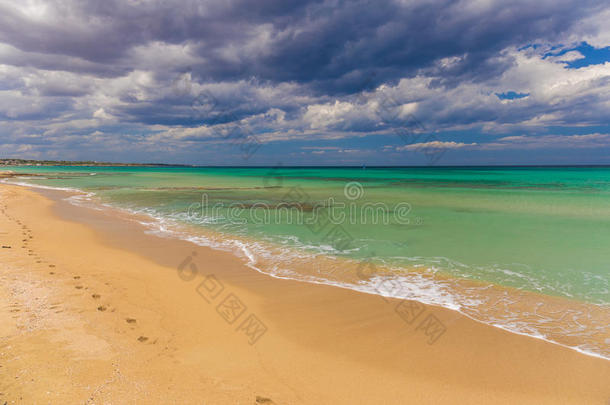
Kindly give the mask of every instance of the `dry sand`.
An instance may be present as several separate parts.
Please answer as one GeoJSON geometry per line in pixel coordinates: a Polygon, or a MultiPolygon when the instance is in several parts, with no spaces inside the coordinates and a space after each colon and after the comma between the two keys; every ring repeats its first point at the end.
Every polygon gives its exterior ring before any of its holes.
{"type": "Polygon", "coordinates": [[[49,404],[148,404],[606,404],[610,399],[610,362],[529,337],[513,334],[476,322],[446,309],[392,300],[333,287],[275,279],[247,268],[233,255],[174,240],[144,234],[142,226],[106,213],[67,205],[24,188],[2,185],[0,189],[0,346],[0,403],[49,404]],[[446,330],[441,336],[430,321],[440,321],[446,330]],[[402,304],[402,318],[395,308],[402,304]]]}

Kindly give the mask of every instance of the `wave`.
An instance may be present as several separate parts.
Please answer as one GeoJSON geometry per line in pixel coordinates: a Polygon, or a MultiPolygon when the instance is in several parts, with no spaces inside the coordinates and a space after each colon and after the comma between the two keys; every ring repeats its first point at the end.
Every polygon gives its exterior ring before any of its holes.
{"type": "MultiPolygon", "coordinates": [[[[0,179],[0,183],[2,183],[21,186],[35,188],[51,190],[64,191],[72,192],[77,193],[85,193],[84,191],[76,188],[66,187],[55,187],[36,184],[29,183],[7,179],[0,179]]],[[[20,177],[21,180],[29,179],[29,177],[20,177]]],[[[37,177],[36,179],[42,179],[37,177]]]]}

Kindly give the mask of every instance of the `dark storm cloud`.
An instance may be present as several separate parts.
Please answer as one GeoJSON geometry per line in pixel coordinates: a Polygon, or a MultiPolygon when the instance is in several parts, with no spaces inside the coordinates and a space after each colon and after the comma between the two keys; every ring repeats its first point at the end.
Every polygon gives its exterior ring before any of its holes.
{"type": "Polygon", "coordinates": [[[599,2],[581,1],[577,7],[567,1],[517,2],[499,2],[492,5],[441,0],[432,2],[364,1],[279,1],[247,2],[144,1],[140,2],[110,1],[55,1],[45,2],[50,18],[39,20],[7,4],[0,4],[0,40],[22,51],[79,58],[87,62],[106,66],[108,75],[119,74],[130,67],[127,58],[131,49],[156,41],[172,44],[192,44],[203,62],[193,67],[196,79],[207,81],[236,80],[253,76],[274,82],[292,81],[311,84],[317,91],[328,93],[348,93],[415,74],[420,69],[432,68],[435,61],[445,57],[463,57],[459,64],[445,72],[446,80],[453,76],[481,79],[500,73],[510,61],[494,59],[499,51],[510,45],[526,44],[540,39],[553,40],[583,16],[599,6],[599,2]],[[258,41],[259,51],[248,51],[248,45],[256,46],[258,41]],[[234,57],[227,57],[227,52],[235,52],[234,57]],[[257,33],[266,33],[257,39],[257,33]]]}
{"type": "Polygon", "coordinates": [[[498,52],[510,45],[523,45],[537,40],[554,41],[580,19],[600,6],[597,1],[581,2],[577,8],[569,1],[538,2],[534,7],[530,2],[497,2],[491,7],[466,7],[466,2],[442,1],[433,2],[353,1],[333,1],[302,3],[298,8],[286,7],[272,17],[257,14],[244,19],[244,11],[253,8],[245,3],[223,12],[222,30],[215,30],[212,38],[206,35],[199,37],[198,53],[206,59],[206,64],[197,68],[197,76],[203,80],[230,80],[251,76],[276,82],[291,81],[309,84],[320,93],[351,93],[416,74],[420,69],[434,69],[434,62],[447,57],[461,57],[460,63],[444,72],[443,83],[449,83],[457,78],[483,80],[500,74],[512,63],[510,59],[498,58],[498,52]],[[247,35],[263,24],[268,24],[268,38],[261,53],[238,52],[236,59],[223,58],[222,51],[231,46],[238,50],[252,37],[247,35]]]}
{"type": "Polygon", "coordinates": [[[185,141],[197,141],[200,145],[226,127],[259,133],[266,142],[293,140],[358,139],[366,135],[386,136],[405,126],[414,113],[430,132],[482,128],[501,131],[557,125],[610,125],[607,111],[610,76],[602,63],[589,56],[584,62],[579,52],[598,52],[610,36],[603,29],[609,6],[594,0],[573,1],[417,0],[311,0],[212,1],[174,0],[34,0],[23,2],[0,0],[0,134],[18,148],[19,140],[43,153],[43,146],[117,150],[165,148],[169,151],[186,147],[185,141]],[[521,98],[499,98],[496,94],[527,94],[521,98]]]}

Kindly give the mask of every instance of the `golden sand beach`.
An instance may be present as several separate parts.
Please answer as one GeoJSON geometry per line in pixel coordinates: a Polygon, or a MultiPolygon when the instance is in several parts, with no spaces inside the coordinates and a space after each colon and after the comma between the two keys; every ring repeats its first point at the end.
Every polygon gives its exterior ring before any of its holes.
{"type": "Polygon", "coordinates": [[[273,278],[249,269],[231,254],[145,233],[141,225],[112,213],[74,206],[23,187],[1,185],[0,198],[0,404],[361,404],[606,404],[610,399],[610,362],[534,338],[514,334],[472,320],[448,309],[394,300],[334,287],[273,278]],[[435,330],[435,320],[444,327],[435,330]]]}

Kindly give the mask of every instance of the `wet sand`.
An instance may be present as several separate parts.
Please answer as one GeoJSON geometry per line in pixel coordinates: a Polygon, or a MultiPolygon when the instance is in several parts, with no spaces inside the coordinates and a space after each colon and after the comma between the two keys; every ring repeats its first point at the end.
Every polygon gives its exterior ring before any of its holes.
{"type": "Polygon", "coordinates": [[[418,303],[393,300],[333,287],[272,278],[247,268],[232,254],[195,246],[189,243],[145,234],[142,226],[109,212],[95,211],[59,202],[26,188],[0,185],[0,377],[0,402],[32,404],[60,403],[351,404],[367,403],[470,404],[605,404],[610,398],[610,362],[546,342],[508,332],[473,321],[455,312],[418,303]]]}

